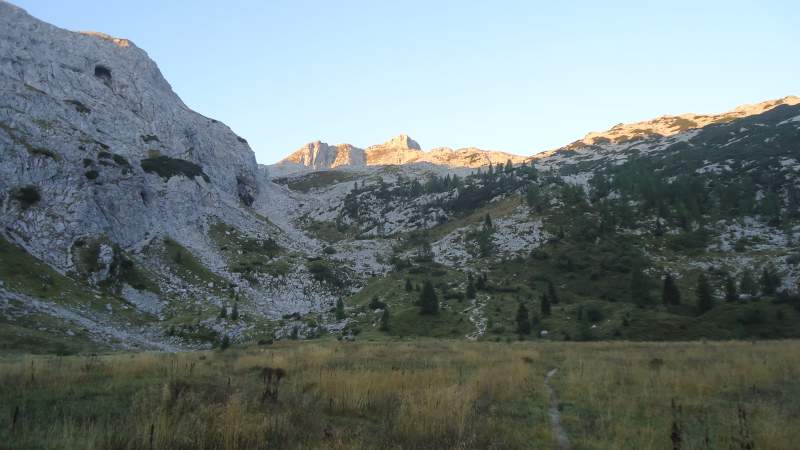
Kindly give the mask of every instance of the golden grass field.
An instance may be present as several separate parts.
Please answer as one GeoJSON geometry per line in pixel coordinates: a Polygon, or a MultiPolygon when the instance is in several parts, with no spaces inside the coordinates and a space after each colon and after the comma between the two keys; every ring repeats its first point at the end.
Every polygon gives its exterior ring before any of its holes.
{"type": "Polygon", "coordinates": [[[282,342],[269,346],[174,354],[142,353],[66,357],[14,355],[0,356],[0,448],[5,449],[474,449],[558,449],[548,413],[550,397],[543,381],[548,369],[559,368],[551,383],[560,398],[562,422],[573,449],[800,449],[800,345],[797,341],[658,343],[479,343],[432,341],[362,343],[318,342],[282,342]]]}

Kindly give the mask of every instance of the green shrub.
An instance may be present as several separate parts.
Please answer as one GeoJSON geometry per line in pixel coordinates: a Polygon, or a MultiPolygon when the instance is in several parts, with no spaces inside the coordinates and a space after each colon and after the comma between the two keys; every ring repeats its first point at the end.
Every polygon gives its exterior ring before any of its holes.
{"type": "Polygon", "coordinates": [[[34,185],[26,185],[14,188],[11,192],[11,198],[19,203],[23,209],[27,209],[37,203],[41,200],[41,195],[38,187],[34,185]]]}
{"type": "Polygon", "coordinates": [[[49,158],[54,160],[58,160],[59,156],[54,152],[48,149],[39,147],[28,146],[27,149],[30,155],[35,156],[41,156],[49,158]]]}
{"type": "Polygon", "coordinates": [[[99,172],[95,170],[90,170],[84,173],[87,179],[91,180],[95,180],[99,176],[99,172]]]}
{"type": "Polygon", "coordinates": [[[200,175],[206,182],[210,181],[209,177],[205,174],[200,166],[189,161],[165,156],[157,156],[157,157],[142,159],[141,164],[142,169],[146,172],[156,174],[167,180],[174,176],[184,176],[188,178],[194,178],[200,175]]]}
{"type": "Polygon", "coordinates": [[[325,260],[313,260],[306,264],[307,268],[315,280],[321,282],[334,286],[339,287],[343,286],[343,281],[338,276],[331,266],[325,260]]]}

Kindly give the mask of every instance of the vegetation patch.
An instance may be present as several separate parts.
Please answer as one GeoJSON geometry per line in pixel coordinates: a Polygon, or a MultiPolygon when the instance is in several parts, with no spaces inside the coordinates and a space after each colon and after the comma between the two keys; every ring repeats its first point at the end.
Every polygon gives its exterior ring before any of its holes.
{"type": "Polygon", "coordinates": [[[144,171],[149,173],[153,173],[167,180],[174,176],[183,176],[191,179],[199,176],[203,178],[206,182],[210,181],[209,177],[205,174],[200,166],[189,161],[165,156],[157,156],[141,160],[141,166],[144,171]]]}
{"type": "Polygon", "coordinates": [[[312,190],[330,186],[355,179],[356,175],[346,172],[331,170],[315,172],[310,174],[293,177],[276,178],[275,183],[287,185],[290,189],[301,192],[308,192],[312,190]]]}
{"type": "Polygon", "coordinates": [[[245,275],[252,282],[256,282],[257,278],[253,276],[258,273],[269,273],[273,270],[280,272],[281,267],[270,263],[274,258],[283,255],[284,251],[273,238],[266,238],[261,239],[249,237],[243,234],[236,228],[221,222],[217,222],[210,227],[209,235],[228,260],[231,271],[245,275]]]}
{"type": "Polygon", "coordinates": [[[214,287],[218,289],[227,289],[228,283],[222,278],[212,272],[207,268],[190,252],[184,247],[174,240],[168,237],[163,240],[166,259],[176,270],[180,276],[186,280],[204,284],[213,283],[214,287]]]}
{"type": "Polygon", "coordinates": [[[41,199],[41,194],[37,185],[25,185],[23,186],[19,186],[11,190],[10,195],[11,199],[17,202],[22,209],[27,209],[38,203],[41,199]]]}

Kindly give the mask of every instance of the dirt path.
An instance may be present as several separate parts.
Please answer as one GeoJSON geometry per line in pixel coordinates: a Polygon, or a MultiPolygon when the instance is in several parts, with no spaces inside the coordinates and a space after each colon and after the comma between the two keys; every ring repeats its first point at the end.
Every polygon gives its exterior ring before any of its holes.
{"type": "Polygon", "coordinates": [[[552,368],[547,374],[544,381],[544,384],[549,393],[550,401],[549,411],[548,411],[551,421],[553,431],[557,438],[559,450],[570,450],[570,446],[568,438],[564,429],[561,424],[561,418],[559,408],[559,398],[554,388],[550,384],[550,378],[558,372],[558,368],[552,368]]]}
{"type": "Polygon", "coordinates": [[[484,304],[477,297],[471,301],[471,306],[462,311],[465,313],[469,313],[468,319],[475,327],[475,331],[465,336],[466,339],[472,341],[478,340],[485,333],[487,325],[487,319],[483,313],[484,304]]]}

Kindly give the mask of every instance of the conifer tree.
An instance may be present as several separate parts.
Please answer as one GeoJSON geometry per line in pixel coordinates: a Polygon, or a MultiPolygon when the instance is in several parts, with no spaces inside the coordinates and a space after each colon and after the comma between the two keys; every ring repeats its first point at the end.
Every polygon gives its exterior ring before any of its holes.
{"type": "Polygon", "coordinates": [[[493,228],[493,223],[490,214],[487,213],[484,220],[483,229],[485,231],[491,231],[493,228]]]}
{"type": "Polygon", "coordinates": [[[551,304],[547,294],[546,293],[542,293],[541,298],[540,308],[542,316],[546,317],[550,316],[551,312],[551,304]]]}
{"type": "Polygon", "coordinates": [[[578,320],[577,331],[577,339],[583,341],[588,341],[592,339],[592,334],[590,321],[585,311],[581,310],[579,314],[578,320]]]}
{"type": "Polygon", "coordinates": [[[234,304],[231,315],[231,319],[235,321],[239,319],[238,303],[234,303],[234,304]]]}
{"type": "Polygon", "coordinates": [[[725,300],[728,302],[735,302],[739,300],[739,295],[737,291],[736,282],[732,276],[728,275],[725,280],[725,300]]]}
{"type": "Polygon", "coordinates": [[[761,290],[764,295],[774,295],[780,285],[781,280],[777,273],[773,267],[768,266],[763,268],[761,278],[760,276],[759,282],[761,290]]]}
{"type": "Polygon", "coordinates": [[[630,290],[632,299],[638,306],[643,306],[651,303],[648,286],[648,281],[643,271],[639,267],[632,269],[631,276],[631,285],[630,290]]]}
{"type": "Polygon", "coordinates": [[[465,295],[467,299],[472,299],[476,298],[476,289],[472,278],[470,274],[468,281],[466,289],[465,295]]]}
{"type": "Polygon", "coordinates": [[[548,280],[548,287],[547,296],[550,304],[554,304],[554,305],[559,303],[559,298],[554,284],[552,281],[548,280]]]}
{"type": "Polygon", "coordinates": [[[482,274],[478,276],[476,283],[476,289],[479,290],[486,290],[487,286],[487,276],[484,274],[482,274]]]}
{"type": "Polygon", "coordinates": [[[413,286],[410,279],[408,278],[406,278],[405,283],[405,289],[407,292],[411,292],[413,290],[413,286]]]}
{"type": "Polygon", "coordinates": [[[511,160],[512,159],[508,159],[505,165],[504,171],[508,174],[512,172],[513,170],[513,164],[511,160]]]}
{"type": "Polygon", "coordinates": [[[379,329],[384,332],[389,331],[390,325],[389,326],[390,318],[390,314],[388,306],[385,306],[384,308],[381,316],[379,329]]]}
{"type": "Polygon", "coordinates": [[[679,305],[681,301],[681,295],[679,290],[672,275],[668,273],[664,279],[662,294],[662,301],[664,305],[679,305]]]}
{"type": "Polygon", "coordinates": [[[751,270],[747,269],[742,273],[739,288],[740,292],[748,294],[752,296],[758,294],[758,288],[751,270]]]}
{"type": "Polygon", "coordinates": [[[342,320],[346,317],[343,300],[340,298],[336,300],[335,314],[336,320],[342,320]]]}
{"type": "Polygon", "coordinates": [[[420,313],[423,314],[434,315],[439,313],[439,305],[438,298],[432,284],[428,279],[424,283],[420,296],[420,313]]]}
{"type": "Polygon", "coordinates": [[[227,349],[230,345],[230,339],[228,335],[226,335],[228,334],[224,335],[220,343],[220,350],[223,351],[227,349]]]}
{"type": "Polygon", "coordinates": [[[219,317],[221,319],[226,319],[227,317],[227,306],[223,304],[220,310],[219,317]]]}
{"type": "Polygon", "coordinates": [[[529,335],[531,332],[531,324],[528,310],[525,306],[524,303],[520,302],[518,308],[516,316],[517,328],[517,333],[521,335],[529,335]]]}
{"type": "Polygon", "coordinates": [[[702,314],[712,309],[713,307],[713,296],[710,284],[705,274],[700,274],[697,281],[696,293],[697,301],[696,305],[698,314],[702,314]]]}

